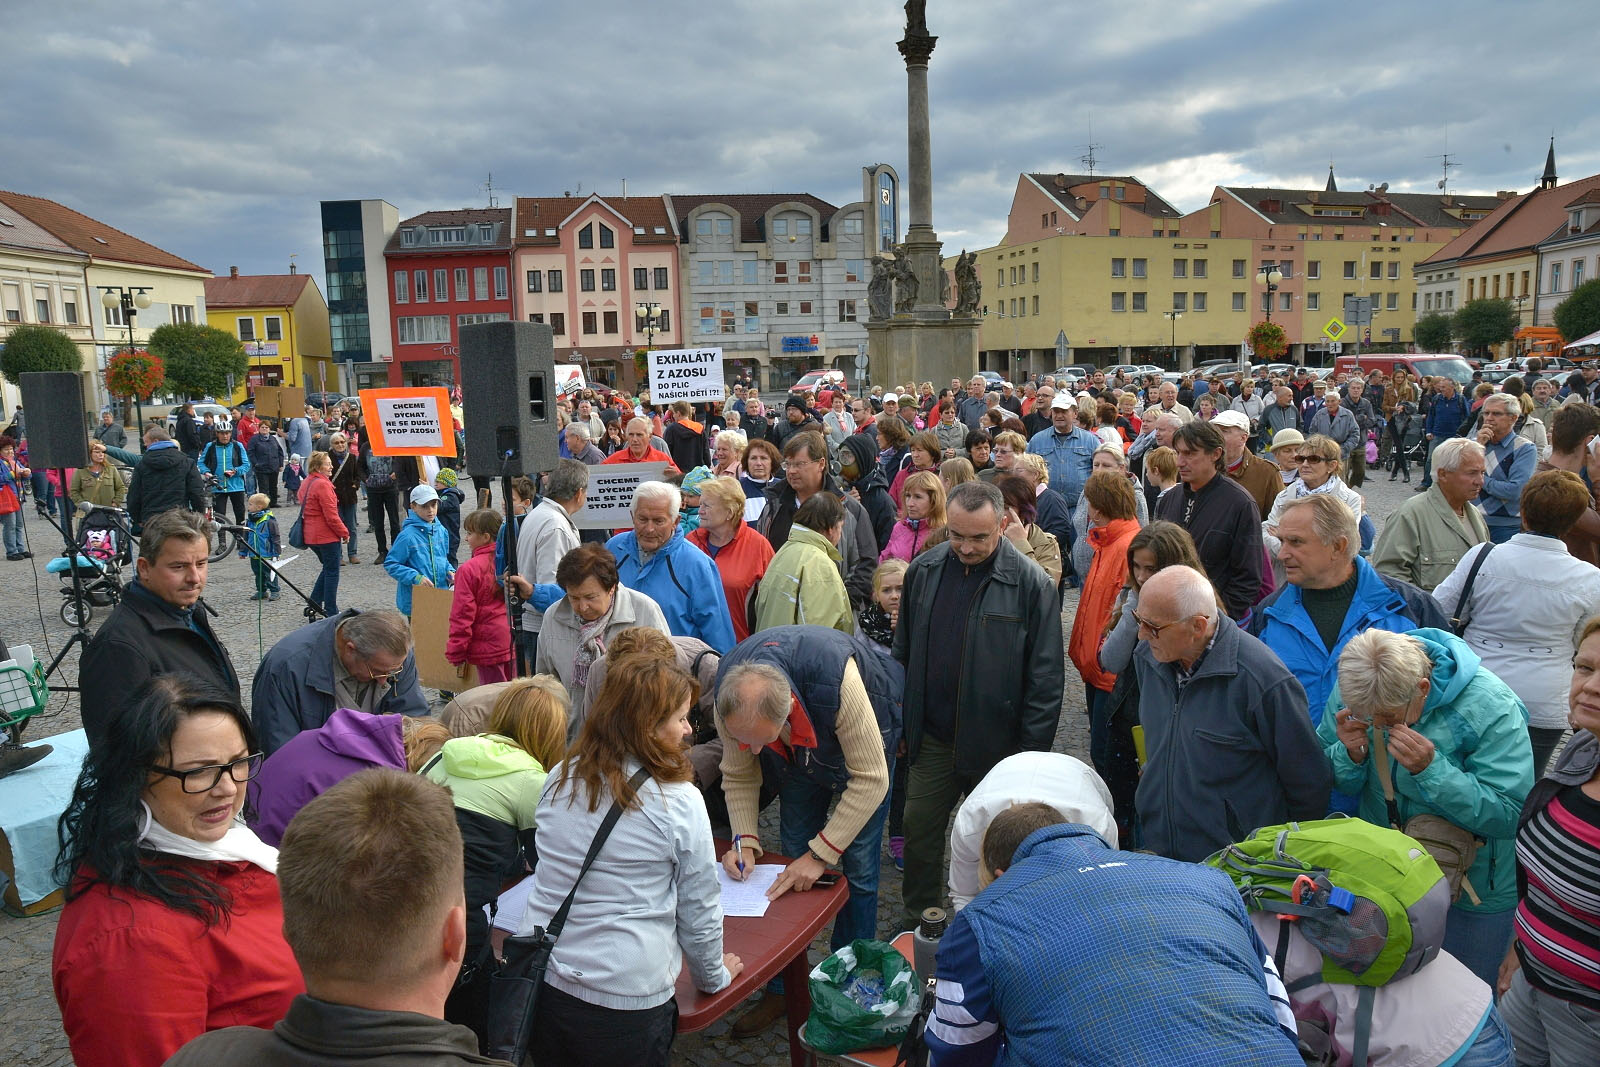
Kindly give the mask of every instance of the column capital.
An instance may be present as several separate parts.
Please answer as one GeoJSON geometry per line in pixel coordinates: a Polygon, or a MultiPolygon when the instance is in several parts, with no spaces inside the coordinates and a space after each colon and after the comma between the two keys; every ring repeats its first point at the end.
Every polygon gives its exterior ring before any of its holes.
{"type": "Polygon", "coordinates": [[[929,35],[909,35],[896,44],[902,55],[908,68],[914,66],[927,67],[938,37],[929,35]]]}

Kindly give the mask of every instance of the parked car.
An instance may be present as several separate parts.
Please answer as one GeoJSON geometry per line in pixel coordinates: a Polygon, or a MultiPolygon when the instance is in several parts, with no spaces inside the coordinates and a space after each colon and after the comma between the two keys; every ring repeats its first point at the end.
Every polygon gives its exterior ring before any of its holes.
{"type": "MultiPolygon", "coordinates": [[[[231,418],[230,408],[220,404],[205,402],[196,402],[194,405],[196,421],[202,420],[207,413],[212,414],[217,423],[228,423],[231,418]]],[[[167,424],[169,428],[175,427],[178,415],[182,410],[182,404],[171,409],[167,417],[167,424]]]]}
{"type": "Polygon", "coordinates": [[[1195,365],[1195,370],[1208,370],[1213,367],[1232,364],[1235,362],[1227,359],[1212,359],[1203,361],[1195,365]]]}
{"type": "Polygon", "coordinates": [[[790,389],[790,393],[798,394],[810,391],[814,392],[828,386],[839,389],[848,389],[847,379],[842,371],[824,368],[809,370],[803,373],[790,389]]]}
{"type": "Polygon", "coordinates": [[[1219,363],[1208,363],[1197,366],[1196,370],[1203,371],[1206,377],[1220,377],[1224,379],[1237,376],[1248,377],[1252,374],[1248,364],[1224,361],[1219,363]]]}
{"type": "Polygon", "coordinates": [[[1001,390],[1005,380],[1000,373],[993,371],[978,371],[977,376],[984,378],[986,383],[985,388],[985,392],[1001,390]]]}
{"type": "Polygon", "coordinates": [[[346,398],[342,393],[331,392],[315,392],[306,394],[306,405],[319,408],[333,408],[346,398]]]}
{"type": "MultiPolygon", "coordinates": [[[[1486,364],[1483,370],[1512,370],[1518,372],[1527,371],[1529,360],[1536,357],[1524,356],[1506,359],[1486,364]]],[[[1552,372],[1560,371],[1568,373],[1577,368],[1577,364],[1569,358],[1557,356],[1540,356],[1545,371],[1552,372]]]]}

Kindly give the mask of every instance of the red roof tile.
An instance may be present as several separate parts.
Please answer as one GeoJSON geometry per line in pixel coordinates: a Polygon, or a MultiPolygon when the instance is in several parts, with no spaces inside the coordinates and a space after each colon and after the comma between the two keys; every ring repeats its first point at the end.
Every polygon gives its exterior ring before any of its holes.
{"type": "Polygon", "coordinates": [[[296,302],[311,279],[308,275],[296,274],[214,277],[205,280],[205,300],[208,308],[290,307],[296,302]]]}
{"type": "Polygon", "coordinates": [[[1564,231],[1567,225],[1566,209],[1568,204],[1600,188],[1600,174],[1549,189],[1539,189],[1504,202],[1493,212],[1446,245],[1423,263],[1488,259],[1533,251],[1537,245],[1564,231]]]}
{"type": "Polygon", "coordinates": [[[9,191],[0,191],[0,203],[27,218],[66,244],[99,260],[132,263],[190,272],[210,274],[206,269],[54,201],[9,191]]]}
{"type": "Polygon", "coordinates": [[[677,233],[661,196],[613,197],[585,195],[552,197],[518,197],[515,204],[514,243],[518,246],[559,246],[561,239],[559,229],[565,220],[593,199],[599,200],[634,227],[642,227],[644,233],[634,232],[631,237],[635,244],[677,244],[677,233]],[[547,234],[546,230],[556,230],[556,234],[547,234]]]}

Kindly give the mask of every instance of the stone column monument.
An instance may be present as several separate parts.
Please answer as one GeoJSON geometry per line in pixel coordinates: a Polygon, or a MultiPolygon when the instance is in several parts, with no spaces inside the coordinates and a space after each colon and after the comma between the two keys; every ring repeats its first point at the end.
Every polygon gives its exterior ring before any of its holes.
{"type": "Polygon", "coordinates": [[[966,306],[977,299],[959,300],[954,313],[941,299],[951,291],[942,261],[940,242],[932,226],[932,191],[930,114],[928,92],[928,66],[937,38],[928,33],[925,18],[926,0],[910,0],[905,5],[907,20],[904,38],[897,43],[908,73],[908,164],[910,188],[910,209],[904,242],[896,247],[892,274],[896,282],[892,315],[880,317],[876,305],[867,327],[873,381],[888,386],[925,381],[944,382],[955,376],[964,380],[977,370],[979,317],[975,307],[966,306]]]}

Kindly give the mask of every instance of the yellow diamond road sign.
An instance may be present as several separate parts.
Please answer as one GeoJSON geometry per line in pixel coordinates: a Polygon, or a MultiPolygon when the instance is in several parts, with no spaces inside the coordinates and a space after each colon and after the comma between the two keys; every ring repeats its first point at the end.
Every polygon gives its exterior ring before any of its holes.
{"type": "Polygon", "coordinates": [[[1348,327],[1337,317],[1330,320],[1323,328],[1323,332],[1331,341],[1338,341],[1346,331],[1348,327]]]}

